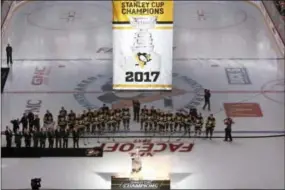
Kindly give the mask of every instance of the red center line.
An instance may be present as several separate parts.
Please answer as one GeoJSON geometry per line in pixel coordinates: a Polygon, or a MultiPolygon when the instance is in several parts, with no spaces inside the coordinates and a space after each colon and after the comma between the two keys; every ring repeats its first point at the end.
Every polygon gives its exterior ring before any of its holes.
{"type": "MultiPolygon", "coordinates": [[[[218,94],[243,94],[268,93],[275,94],[284,93],[285,91],[285,90],[244,90],[212,90],[211,93],[218,94]]],[[[18,90],[16,91],[5,91],[2,93],[7,94],[68,94],[81,93],[81,91],[63,91],[49,90],[51,91],[45,90],[36,90],[24,91],[18,90]]],[[[89,91],[84,91],[84,93],[89,94],[94,94],[103,93],[107,93],[102,91],[96,90],[87,90],[89,91]]],[[[198,92],[192,91],[184,91],[187,93],[196,93],[198,92]]],[[[136,92],[134,91],[130,91],[130,93],[132,92],[136,92]]],[[[124,92],[126,92],[125,90],[124,92]]]]}

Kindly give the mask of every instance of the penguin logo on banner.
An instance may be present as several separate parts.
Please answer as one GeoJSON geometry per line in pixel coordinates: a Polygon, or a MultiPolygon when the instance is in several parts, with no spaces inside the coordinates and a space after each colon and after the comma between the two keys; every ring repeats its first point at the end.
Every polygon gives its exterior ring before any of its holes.
{"type": "Polygon", "coordinates": [[[151,59],[151,54],[145,53],[140,53],[140,52],[136,54],[135,57],[137,62],[136,66],[141,66],[139,67],[143,69],[147,64],[149,62],[153,59],[151,59]]]}

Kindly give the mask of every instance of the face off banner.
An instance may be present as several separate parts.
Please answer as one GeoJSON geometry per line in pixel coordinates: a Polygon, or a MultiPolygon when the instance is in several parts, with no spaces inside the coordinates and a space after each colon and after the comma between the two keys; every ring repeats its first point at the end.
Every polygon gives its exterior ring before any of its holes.
{"type": "Polygon", "coordinates": [[[128,178],[118,178],[112,177],[111,182],[111,190],[145,190],[170,190],[170,180],[132,180],[128,178]]]}
{"type": "Polygon", "coordinates": [[[172,90],[172,70],[173,38],[173,1],[171,0],[166,1],[148,0],[144,1],[128,0],[113,0],[113,83],[113,89],[118,90],[172,90]]]}

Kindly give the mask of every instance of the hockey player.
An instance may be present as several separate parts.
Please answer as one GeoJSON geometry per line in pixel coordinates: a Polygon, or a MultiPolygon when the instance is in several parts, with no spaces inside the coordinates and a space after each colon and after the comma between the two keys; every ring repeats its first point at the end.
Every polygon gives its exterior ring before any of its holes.
{"type": "Polygon", "coordinates": [[[47,128],[51,127],[51,126],[53,123],[53,116],[49,111],[48,109],[44,116],[44,127],[47,128]]]}
{"type": "Polygon", "coordinates": [[[106,118],[107,120],[106,119],[107,128],[108,132],[110,132],[112,128],[112,123],[113,117],[109,115],[108,114],[106,118]]]}
{"type": "Polygon", "coordinates": [[[145,106],[141,109],[140,116],[140,122],[141,126],[140,130],[143,130],[144,126],[144,123],[146,119],[147,107],[145,106]]]}
{"type": "Polygon", "coordinates": [[[67,117],[68,119],[68,124],[71,130],[72,129],[73,129],[75,124],[76,116],[75,114],[71,109],[67,117]]]}
{"type": "Polygon", "coordinates": [[[111,113],[112,112],[108,111],[106,113],[105,120],[106,118],[106,123],[108,132],[110,132],[112,127],[111,117],[111,113]]]}
{"type": "MultiPolygon", "coordinates": [[[[180,114],[181,120],[179,126],[179,130],[181,133],[182,129],[186,129],[185,128],[185,124],[186,118],[187,118],[185,114],[181,113],[180,114]]],[[[187,132],[184,130],[185,134],[187,132]]]]}
{"type": "Polygon", "coordinates": [[[87,114],[83,121],[84,122],[83,125],[84,123],[86,133],[89,134],[91,132],[90,127],[91,121],[91,117],[88,117],[87,114]]]}
{"type": "Polygon", "coordinates": [[[66,129],[67,123],[66,119],[63,117],[59,117],[58,124],[58,125],[60,128],[60,130],[64,131],[66,129]]]}
{"type": "Polygon", "coordinates": [[[191,116],[189,115],[185,115],[184,122],[184,133],[187,134],[188,132],[190,138],[191,134],[191,116]]]}
{"type": "Polygon", "coordinates": [[[122,118],[121,110],[120,109],[116,109],[118,110],[115,110],[115,119],[117,123],[116,125],[117,129],[115,130],[120,131],[120,127],[122,118]]]}
{"type": "Polygon", "coordinates": [[[145,132],[150,131],[152,130],[153,124],[153,120],[152,115],[150,110],[146,115],[145,126],[144,128],[145,132]]]}
{"type": "Polygon", "coordinates": [[[160,112],[158,115],[157,119],[157,123],[159,131],[160,132],[164,132],[164,114],[160,112]]]}
{"type": "Polygon", "coordinates": [[[81,115],[81,119],[84,120],[85,118],[86,116],[87,118],[87,114],[86,110],[83,110],[83,113],[81,115]]]}
{"type": "Polygon", "coordinates": [[[166,129],[168,132],[168,128],[172,134],[173,130],[173,126],[174,118],[173,113],[170,113],[170,111],[167,115],[167,120],[166,129]]]}
{"type": "Polygon", "coordinates": [[[67,112],[64,107],[61,107],[61,110],[59,112],[59,116],[66,117],[67,116],[67,112]]]}
{"type": "Polygon", "coordinates": [[[159,110],[155,109],[153,105],[150,110],[150,112],[152,120],[152,125],[151,129],[152,131],[154,127],[155,132],[157,128],[157,119],[159,110]]]}
{"type": "Polygon", "coordinates": [[[211,115],[207,118],[206,125],[206,138],[210,138],[211,141],[213,133],[215,126],[215,117],[214,119],[213,114],[209,114],[211,115]]]}
{"type": "Polygon", "coordinates": [[[83,129],[84,129],[82,126],[82,119],[80,118],[82,118],[81,114],[78,114],[76,118],[76,127],[78,127],[78,131],[79,129],[80,133],[83,133],[83,129]]]}
{"type": "Polygon", "coordinates": [[[105,125],[106,127],[105,121],[105,117],[106,117],[103,112],[103,111],[100,110],[98,114],[98,118],[100,127],[100,133],[103,133],[105,130],[105,125]]]}
{"type": "Polygon", "coordinates": [[[203,118],[200,112],[198,116],[196,119],[194,124],[195,128],[195,136],[201,136],[203,124],[203,118]]]}
{"type": "Polygon", "coordinates": [[[178,127],[180,127],[181,121],[182,117],[181,119],[181,115],[178,111],[175,116],[174,125],[174,131],[176,132],[178,127]]]}
{"type": "Polygon", "coordinates": [[[128,107],[126,107],[122,109],[122,113],[123,121],[124,130],[131,130],[129,129],[130,117],[130,111],[128,107]]]}
{"type": "Polygon", "coordinates": [[[113,117],[112,115],[110,119],[111,121],[110,120],[113,132],[117,132],[116,131],[118,127],[117,128],[117,123],[115,115],[115,113],[113,117]]]}
{"type": "Polygon", "coordinates": [[[96,133],[96,131],[98,123],[98,116],[96,111],[92,112],[91,127],[91,133],[94,134],[96,133]]]}
{"type": "Polygon", "coordinates": [[[86,114],[86,115],[89,119],[90,121],[93,116],[93,113],[90,108],[89,110],[88,108],[88,110],[86,114]]]}

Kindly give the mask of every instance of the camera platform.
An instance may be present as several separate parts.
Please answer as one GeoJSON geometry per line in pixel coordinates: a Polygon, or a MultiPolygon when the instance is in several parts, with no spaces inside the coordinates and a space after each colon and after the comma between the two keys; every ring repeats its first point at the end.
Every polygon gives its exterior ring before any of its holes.
{"type": "Polygon", "coordinates": [[[138,190],[136,189],[144,190],[142,189],[151,190],[170,190],[170,180],[135,180],[131,178],[123,178],[112,176],[111,181],[111,190],[138,190]]]}

